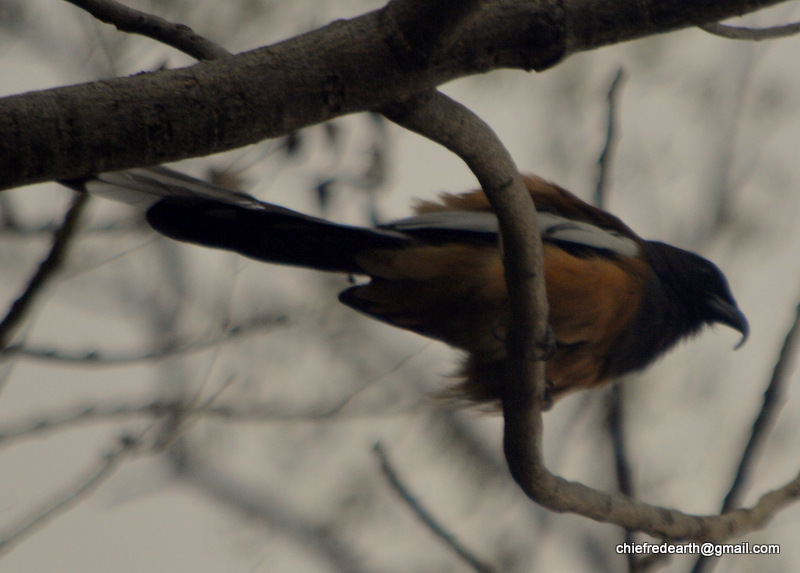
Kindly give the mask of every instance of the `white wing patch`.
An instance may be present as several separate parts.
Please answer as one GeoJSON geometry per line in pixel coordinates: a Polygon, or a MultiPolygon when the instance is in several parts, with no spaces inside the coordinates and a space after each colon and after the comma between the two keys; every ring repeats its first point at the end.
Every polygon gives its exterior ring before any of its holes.
{"type": "MultiPolygon", "coordinates": [[[[641,252],[636,241],[614,230],[606,229],[581,221],[576,221],[548,212],[538,212],[542,240],[567,243],[614,253],[620,256],[635,257],[641,252]]],[[[460,234],[485,235],[487,239],[495,240],[499,232],[499,224],[495,214],[487,212],[465,211],[440,211],[411,217],[388,224],[386,228],[410,234],[441,233],[445,236],[449,231],[455,236],[460,234]]]]}
{"type": "Polygon", "coordinates": [[[548,240],[564,242],[612,252],[620,256],[629,257],[636,257],[640,252],[639,246],[636,241],[614,230],[602,228],[583,221],[575,221],[547,212],[539,212],[539,221],[543,240],[548,240]]]}

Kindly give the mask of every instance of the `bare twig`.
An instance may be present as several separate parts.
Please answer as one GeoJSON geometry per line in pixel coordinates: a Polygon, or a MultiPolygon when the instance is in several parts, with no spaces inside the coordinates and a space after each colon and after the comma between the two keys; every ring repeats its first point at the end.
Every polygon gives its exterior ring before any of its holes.
{"type": "Polygon", "coordinates": [[[0,425],[0,448],[14,441],[34,437],[86,424],[107,422],[118,418],[149,417],[157,420],[172,416],[213,419],[244,423],[277,421],[284,422],[317,422],[321,420],[352,419],[356,417],[366,417],[402,415],[416,409],[415,405],[398,407],[395,403],[387,403],[385,408],[344,409],[351,402],[354,395],[362,391],[364,387],[359,387],[333,403],[324,403],[291,411],[285,404],[251,403],[245,405],[233,403],[223,404],[218,403],[195,405],[179,401],[157,400],[140,403],[119,403],[80,405],[37,414],[23,421],[0,425]]]}
{"type": "Polygon", "coordinates": [[[101,462],[75,485],[59,495],[54,499],[45,503],[20,525],[0,535],[0,555],[7,552],[16,544],[48,522],[69,509],[90,494],[109,477],[119,466],[124,459],[138,448],[139,440],[123,437],[115,448],[105,454],[101,462]]]}
{"type": "Polygon", "coordinates": [[[268,315],[263,317],[253,319],[247,323],[231,327],[221,334],[194,341],[171,341],[159,347],[138,353],[132,352],[110,352],[94,350],[82,352],[72,352],[51,348],[36,348],[21,344],[14,344],[0,350],[0,360],[11,358],[24,358],[36,360],[77,364],[81,366],[96,366],[100,367],[121,366],[144,361],[155,361],[174,356],[199,352],[232,339],[264,329],[286,324],[287,318],[283,316],[268,315]]]}
{"type": "Polygon", "coordinates": [[[750,472],[760,449],[783,403],[783,393],[791,371],[800,339],[800,303],[796,309],[794,321],[785,338],[767,388],[764,392],[762,405],[758,415],[753,424],[750,438],[744,450],[734,479],[722,505],[721,512],[727,512],[734,508],[738,503],[750,472]]]}
{"type": "Polygon", "coordinates": [[[207,39],[200,36],[187,26],[182,24],[176,24],[154,15],[130,8],[113,0],[65,0],[88,12],[102,22],[113,25],[120,31],[142,35],[174,48],[200,60],[209,60],[227,57],[231,55],[228,51],[207,39]]]}
{"type": "MultiPolygon", "coordinates": [[[[797,305],[794,320],[785,337],[769,382],[764,392],[762,406],[753,424],[750,437],[744,449],[734,478],[722,505],[721,513],[729,512],[738,505],[750,474],[757,460],[758,455],[783,403],[783,392],[793,366],[800,337],[800,304],[797,305]]],[[[714,563],[715,559],[704,556],[698,556],[691,573],[701,573],[714,563]]]]}
{"type": "Polygon", "coordinates": [[[285,505],[284,501],[263,488],[256,489],[232,475],[230,471],[224,471],[203,460],[186,442],[178,442],[169,452],[174,471],[178,477],[204,495],[258,523],[268,526],[271,536],[276,531],[308,548],[312,554],[324,560],[331,569],[345,573],[361,573],[366,571],[361,558],[338,532],[338,528],[325,524],[314,523],[311,519],[305,518],[285,505]]]}
{"type": "MultiPolygon", "coordinates": [[[[99,225],[91,226],[82,229],[82,234],[128,233],[139,230],[148,229],[144,217],[126,218],[99,225]]],[[[19,238],[20,239],[25,239],[30,237],[37,238],[41,235],[48,234],[53,234],[59,227],[58,225],[50,222],[35,226],[24,226],[16,224],[12,226],[4,226],[0,227],[0,236],[4,240],[19,238]]]]}
{"type": "Polygon", "coordinates": [[[618,491],[633,498],[635,494],[632,475],[627,448],[624,419],[624,389],[621,382],[615,382],[611,389],[607,410],[607,426],[612,442],[618,491]]]}
{"type": "Polygon", "coordinates": [[[618,139],[617,111],[619,99],[626,75],[624,69],[620,67],[611,83],[607,96],[608,103],[606,140],[602,151],[598,159],[598,177],[595,189],[595,205],[601,208],[605,208],[607,189],[614,153],[618,139]]]}
{"type": "MultiPolygon", "coordinates": [[[[606,425],[611,439],[618,492],[631,497],[635,496],[632,473],[630,466],[625,433],[624,390],[621,382],[617,381],[612,385],[606,411],[606,425]]],[[[610,85],[607,95],[607,116],[606,137],[604,146],[598,158],[598,175],[595,191],[595,205],[600,208],[605,208],[608,198],[608,184],[619,134],[617,117],[619,100],[626,75],[621,66],[617,71],[610,85]]],[[[636,554],[627,553],[629,571],[637,570],[636,554]]],[[[634,532],[626,528],[624,536],[624,543],[632,543],[634,539],[634,532]]]]}
{"type": "Polygon", "coordinates": [[[23,292],[12,304],[4,319],[0,323],[0,349],[5,348],[8,344],[29,310],[50,280],[61,268],[66,258],[69,247],[77,232],[80,216],[88,200],[88,196],[84,194],[75,194],[72,204],[66,214],[62,225],[55,233],[50,251],[31,278],[23,292]]]}
{"type": "Polygon", "coordinates": [[[433,534],[440,539],[474,570],[480,573],[490,573],[495,569],[484,563],[459,541],[454,534],[441,525],[408,489],[404,484],[394,469],[382,444],[378,442],[374,445],[373,450],[378,458],[382,470],[392,488],[403,500],[414,513],[433,534]]]}
{"type": "Polygon", "coordinates": [[[156,402],[148,402],[143,404],[127,404],[91,405],[60,409],[54,412],[37,414],[26,421],[8,424],[0,428],[0,446],[4,446],[14,440],[33,437],[87,423],[98,423],[116,418],[124,418],[136,416],[149,416],[160,417],[178,406],[172,403],[156,402]]]}
{"type": "Polygon", "coordinates": [[[764,28],[735,27],[718,23],[705,24],[698,27],[711,34],[731,39],[754,41],[759,41],[783,38],[797,35],[800,31],[800,22],[764,28]]]}

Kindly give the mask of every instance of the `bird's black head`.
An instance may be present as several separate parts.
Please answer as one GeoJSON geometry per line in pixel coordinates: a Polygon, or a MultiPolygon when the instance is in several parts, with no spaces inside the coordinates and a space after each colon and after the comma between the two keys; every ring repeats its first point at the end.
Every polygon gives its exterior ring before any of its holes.
{"type": "Polygon", "coordinates": [[[746,340],[749,330],[748,322],[732,295],[726,279],[721,270],[708,260],[695,254],[663,243],[648,241],[646,245],[647,255],[650,263],[661,282],[680,301],[683,312],[682,321],[685,335],[693,333],[705,324],[722,323],[740,332],[743,336],[736,348],[740,347],[746,340]]]}
{"type": "Polygon", "coordinates": [[[696,333],[706,324],[723,323],[743,334],[737,348],[746,340],[748,332],[747,320],[736,304],[723,274],[713,263],[695,254],[660,242],[644,241],[644,253],[652,271],[645,283],[640,307],[632,323],[618,342],[615,350],[608,358],[608,374],[615,376],[639,370],[645,367],[676,344],[680,340],[696,333]]]}

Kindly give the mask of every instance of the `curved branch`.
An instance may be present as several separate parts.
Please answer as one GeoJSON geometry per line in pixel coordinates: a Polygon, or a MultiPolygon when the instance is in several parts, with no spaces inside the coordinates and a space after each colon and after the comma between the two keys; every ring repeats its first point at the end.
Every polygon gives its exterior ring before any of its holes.
{"type": "Polygon", "coordinates": [[[510,330],[508,342],[510,380],[514,382],[506,386],[503,402],[525,411],[535,408],[540,411],[543,403],[545,383],[543,362],[537,341],[543,344],[547,333],[548,304],[544,284],[544,269],[540,234],[534,205],[511,156],[492,129],[470,110],[439,92],[435,92],[385,109],[384,113],[393,121],[444,146],[461,157],[476,176],[499,218],[504,252],[505,270],[511,308],[515,309],[510,318],[510,330]]]}
{"type": "Polygon", "coordinates": [[[797,22],[788,24],[765,28],[736,27],[717,23],[712,23],[698,26],[703,30],[711,34],[730,39],[754,41],[760,41],[772,39],[776,39],[794,36],[800,33],[800,22],[797,22]]]}
{"type": "Polygon", "coordinates": [[[533,204],[507,151],[492,130],[469,110],[439,93],[434,93],[385,110],[390,119],[443,145],[460,156],[476,174],[500,219],[510,308],[514,309],[508,343],[510,376],[503,396],[504,432],[504,449],[508,465],[514,479],[532,500],[554,511],[576,513],[598,521],[613,523],[630,530],[642,531],[657,537],[701,541],[720,541],[764,526],[774,513],[800,497],[800,475],[780,489],[765,494],[754,507],[714,516],[689,515],[676,510],[650,505],[621,494],[603,492],[552,474],[544,464],[541,447],[543,430],[541,411],[544,388],[544,362],[539,351],[546,335],[547,304],[542,269],[541,247],[533,204]]]}

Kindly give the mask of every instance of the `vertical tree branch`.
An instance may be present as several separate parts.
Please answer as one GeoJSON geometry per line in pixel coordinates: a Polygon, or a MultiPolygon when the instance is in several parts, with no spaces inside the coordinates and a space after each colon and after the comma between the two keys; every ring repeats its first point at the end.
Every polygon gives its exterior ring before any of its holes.
{"type": "Polygon", "coordinates": [[[624,69],[620,67],[611,83],[607,96],[608,105],[606,138],[604,146],[598,159],[598,177],[595,189],[595,205],[600,208],[605,208],[608,183],[613,162],[613,158],[618,140],[618,126],[617,111],[619,99],[626,75],[624,69]]]}
{"type": "MultiPolygon", "coordinates": [[[[611,388],[606,413],[606,425],[611,441],[618,492],[631,497],[635,496],[632,475],[627,448],[625,426],[624,389],[620,381],[615,381],[611,388]]],[[[626,76],[624,69],[620,66],[611,82],[607,95],[607,115],[606,138],[603,148],[598,158],[598,173],[594,201],[597,207],[604,209],[608,200],[610,176],[617,144],[619,140],[618,119],[618,105],[626,76]]],[[[627,553],[629,571],[637,570],[636,554],[627,553]]],[[[625,529],[624,543],[632,543],[634,539],[634,531],[625,529]]]]}
{"type": "Polygon", "coordinates": [[[492,129],[467,108],[437,91],[383,110],[389,119],[441,144],[461,157],[476,176],[499,218],[504,254],[504,260],[510,312],[509,336],[506,342],[508,354],[508,376],[502,398],[505,422],[505,449],[512,475],[522,483],[530,483],[542,468],[541,449],[542,429],[541,412],[545,393],[544,354],[542,350],[547,334],[548,305],[545,288],[540,234],[534,204],[511,156],[492,129]]]}

